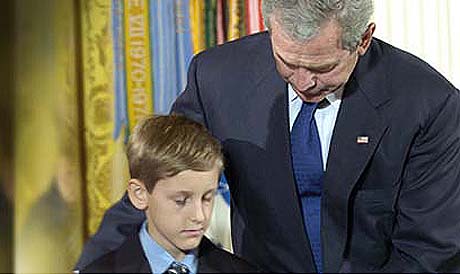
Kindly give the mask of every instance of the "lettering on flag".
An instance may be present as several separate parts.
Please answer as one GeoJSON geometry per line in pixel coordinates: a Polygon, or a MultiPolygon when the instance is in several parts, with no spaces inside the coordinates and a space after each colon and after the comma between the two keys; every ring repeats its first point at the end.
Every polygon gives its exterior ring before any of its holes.
{"type": "Polygon", "coordinates": [[[147,115],[153,113],[152,90],[152,71],[151,67],[149,17],[148,4],[148,0],[125,0],[125,44],[126,66],[126,82],[128,115],[130,130],[137,124],[137,122],[147,115]]]}

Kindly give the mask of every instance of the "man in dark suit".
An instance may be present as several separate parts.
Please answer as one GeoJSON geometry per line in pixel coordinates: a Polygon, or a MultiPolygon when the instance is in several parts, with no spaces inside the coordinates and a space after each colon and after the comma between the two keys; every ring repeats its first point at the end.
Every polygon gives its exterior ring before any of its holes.
{"type": "MultiPolygon", "coordinates": [[[[227,164],[225,174],[228,180],[232,197],[232,239],[235,253],[265,269],[277,272],[453,272],[460,271],[460,165],[460,92],[430,66],[419,59],[372,37],[376,25],[369,22],[372,11],[371,0],[353,1],[274,1],[264,0],[264,16],[269,32],[247,37],[204,52],[195,57],[190,66],[187,87],[175,103],[172,109],[202,123],[222,142],[227,164]]],[[[107,237],[124,237],[107,227],[123,223],[122,216],[134,216],[125,198],[108,211],[99,231],[88,245],[80,263],[101,253],[93,248],[93,242],[104,242],[107,237]]],[[[128,222],[140,222],[138,215],[128,222]]]]}
{"type": "Polygon", "coordinates": [[[173,115],[169,116],[149,116],[135,127],[128,142],[127,153],[131,178],[128,183],[127,192],[130,200],[135,208],[145,213],[147,218],[120,247],[96,260],[88,266],[78,270],[84,273],[156,273],[191,274],[207,272],[218,273],[241,273],[256,272],[256,268],[234,255],[218,248],[203,236],[209,224],[220,173],[223,167],[223,157],[220,143],[209,134],[203,125],[181,116],[173,115]]]}

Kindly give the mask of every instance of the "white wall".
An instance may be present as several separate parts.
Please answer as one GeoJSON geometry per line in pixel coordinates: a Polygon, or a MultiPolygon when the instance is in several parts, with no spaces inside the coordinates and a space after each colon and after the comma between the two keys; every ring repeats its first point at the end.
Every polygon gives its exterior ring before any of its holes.
{"type": "Polygon", "coordinates": [[[425,60],[444,75],[448,79],[458,88],[460,87],[460,0],[374,0],[375,8],[374,18],[377,26],[375,37],[379,38],[411,53],[425,60]]]}

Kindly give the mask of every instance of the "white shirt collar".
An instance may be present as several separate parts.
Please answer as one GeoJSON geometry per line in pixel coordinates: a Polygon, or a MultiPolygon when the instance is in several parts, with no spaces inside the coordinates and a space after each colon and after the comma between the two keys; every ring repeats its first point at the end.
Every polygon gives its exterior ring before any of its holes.
{"type": "MultiPolygon", "coordinates": [[[[334,108],[339,109],[343,94],[343,92],[344,88],[341,88],[336,91],[327,95],[325,97],[328,101],[334,108]]],[[[288,91],[289,101],[292,102],[298,99],[300,100],[299,96],[297,94],[290,83],[288,83],[288,91]]]]}

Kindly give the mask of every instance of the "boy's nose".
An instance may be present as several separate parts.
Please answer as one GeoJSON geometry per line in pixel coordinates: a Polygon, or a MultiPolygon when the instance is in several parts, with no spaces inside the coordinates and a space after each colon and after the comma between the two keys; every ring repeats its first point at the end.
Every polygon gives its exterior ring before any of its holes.
{"type": "Polygon", "coordinates": [[[203,222],[205,219],[205,214],[203,205],[200,203],[196,203],[193,208],[192,211],[192,220],[196,222],[203,222]]]}

